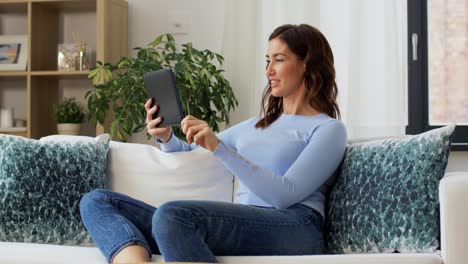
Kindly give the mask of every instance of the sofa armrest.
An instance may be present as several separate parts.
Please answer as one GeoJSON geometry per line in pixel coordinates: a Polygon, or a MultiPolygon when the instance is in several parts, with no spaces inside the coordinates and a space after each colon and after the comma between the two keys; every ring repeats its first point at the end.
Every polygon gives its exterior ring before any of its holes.
{"type": "Polygon", "coordinates": [[[466,250],[466,246],[468,243],[468,226],[467,222],[468,218],[468,172],[457,172],[453,173],[447,173],[444,178],[440,181],[439,188],[441,236],[441,250],[443,263],[450,264],[460,264],[465,263],[468,259],[468,250],[466,250]]]}

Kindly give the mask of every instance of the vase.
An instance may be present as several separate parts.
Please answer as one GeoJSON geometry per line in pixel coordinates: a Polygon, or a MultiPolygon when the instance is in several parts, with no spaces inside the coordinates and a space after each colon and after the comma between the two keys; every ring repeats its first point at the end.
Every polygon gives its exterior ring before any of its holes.
{"type": "Polygon", "coordinates": [[[59,123],[58,125],[57,123],[57,128],[58,134],[67,135],[80,135],[81,125],[80,123],[59,123]]]}
{"type": "Polygon", "coordinates": [[[2,108],[0,112],[1,114],[0,123],[0,127],[3,128],[9,128],[14,126],[13,120],[14,120],[13,108],[2,108]]]}

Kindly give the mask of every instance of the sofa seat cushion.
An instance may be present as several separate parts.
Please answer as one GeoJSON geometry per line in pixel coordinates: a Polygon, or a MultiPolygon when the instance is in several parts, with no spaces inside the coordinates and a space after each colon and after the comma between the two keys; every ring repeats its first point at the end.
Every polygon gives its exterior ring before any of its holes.
{"type": "MultiPolygon", "coordinates": [[[[31,264],[61,264],[65,263],[70,264],[105,264],[106,260],[99,250],[94,247],[65,246],[25,243],[0,242],[0,263],[31,264]]],[[[309,263],[332,264],[373,264],[377,263],[382,264],[392,264],[396,263],[403,264],[442,264],[441,256],[434,254],[356,254],[354,255],[329,255],[307,256],[223,256],[217,258],[221,263],[232,264],[268,264],[277,263],[286,264],[309,263]]],[[[161,255],[153,255],[152,262],[157,262],[162,261],[161,255]]]]}
{"type": "Polygon", "coordinates": [[[417,135],[405,137],[356,143],[351,144],[347,149],[340,173],[331,191],[327,213],[326,236],[327,251],[331,253],[390,253],[395,251],[400,252],[437,252],[440,246],[440,233],[438,191],[439,180],[443,177],[447,164],[452,134],[454,130],[454,124],[443,128],[436,129],[417,135]]]}
{"type": "Polygon", "coordinates": [[[232,264],[271,264],[273,263],[288,264],[314,263],[325,264],[396,264],[394,263],[403,264],[442,264],[442,260],[439,254],[424,253],[419,254],[368,254],[338,255],[331,255],[287,256],[236,256],[218,257],[218,259],[221,263],[232,264]]]}

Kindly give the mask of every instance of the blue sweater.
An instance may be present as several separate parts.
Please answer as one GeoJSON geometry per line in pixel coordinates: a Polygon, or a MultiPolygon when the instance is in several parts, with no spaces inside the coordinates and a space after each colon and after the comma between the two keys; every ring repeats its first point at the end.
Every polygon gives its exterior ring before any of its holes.
{"type": "MultiPolygon", "coordinates": [[[[297,203],[312,207],[324,215],[325,194],[331,185],[338,167],[345,153],[347,137],[345,126],[340,120],[334,119],[323,113],[315,116],[292,115],[282,114],[274,123],[263,129],[256,129],[255,125],[260,117],[254,117],[217,134],[221,142],[213,153],[239,180],[239,185],[236,195],[236,203],[278,208],[279,209],[286,208],[297,203]]],[[[161,149],[166,152],[189,151],[199,147],[194,144],[190,145],[174,136],[168,142],[161,144],[161,149]]]]}

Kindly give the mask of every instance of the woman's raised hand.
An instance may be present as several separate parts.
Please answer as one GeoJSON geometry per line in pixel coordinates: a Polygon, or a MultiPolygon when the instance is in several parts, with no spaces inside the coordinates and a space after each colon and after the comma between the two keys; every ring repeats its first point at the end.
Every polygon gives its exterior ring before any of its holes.
{"type": "Polygon", "coordinates": [[[157,138],[163,142],[167,142],[170,138],[172,134],[172,130],[171,127],[157,127],[158,124],[162,122],[163,118],[164,117],[159,117],[153,120],[153,114],[154,114],[158,111],[158,107],[159,106],[155,105],[151,107],[152,100],[154,100],[155,99],[151,98],[145,103],[146,114],[147,112],[146,121],[148,133],[149,134],[157,138]]]}
{"type": "Polygon", "coordinates": [[[220,142],[220,141],[210,128],[207,122],[198,119],[192,116],[188,115],[181,121],[181,127],[182,131],[186,136],[187,141],[190,145],[193,142],[198,145],[213,152],[216,148],[220,142]]]}

